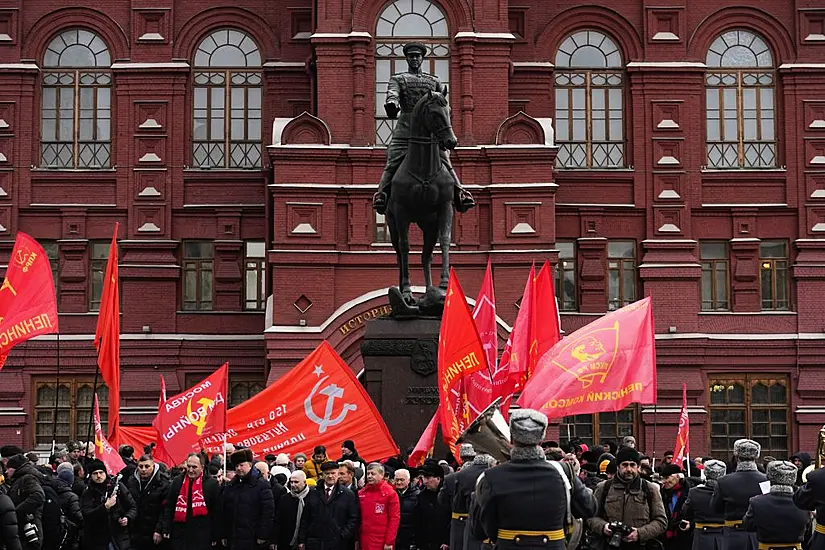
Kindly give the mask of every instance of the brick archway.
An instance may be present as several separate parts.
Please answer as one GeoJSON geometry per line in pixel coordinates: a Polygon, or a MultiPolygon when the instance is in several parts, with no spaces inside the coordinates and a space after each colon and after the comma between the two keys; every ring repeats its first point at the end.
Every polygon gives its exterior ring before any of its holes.
{"type": "Polygon", "coordinates": [[[24,38],[22,53],[22,59],[36,59],[39,64],[49,43],[59,32],[73,28],[80,28],[89,30],[99,35],[109,49],[112,61],[121,60],[128,58],[129,46],[129,40],[123,28],[106,14],[90,8],[80,7],[62,8],[52,12],[39,19],[24,38]]]}

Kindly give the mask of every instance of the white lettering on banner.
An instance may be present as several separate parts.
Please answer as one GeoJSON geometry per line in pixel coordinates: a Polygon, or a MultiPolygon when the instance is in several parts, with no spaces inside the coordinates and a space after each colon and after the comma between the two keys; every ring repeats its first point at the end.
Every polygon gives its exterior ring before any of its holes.
{"type": "Polygon", "coordinates": [[[303,432],[290,438],[270,447],[266,447],[261,449],[261,453],[273,453],[282,449],[289,446],[305,441],[306,437],[303,432]]]}
{"type": "Polygon", "coordinates": [[[239,442],[241,446],[250,447],[270,441],[274,436],[282,436],[288,432],[288,427],[282,422],[263,432],[246,438],[239,442]]]}
{"type": "MultiPolygon", "coordinates": [[[[214,401],[206,398],[202,398],[198,401],[201,405],[198,409],[193,411],[189,410],[179,418],[179,420],[170,425],[167,432],[162,435],[164,442],[167,442],[189,426],[195,425],[199,435],[205,425],[208,414],[212,412],[216,406],[224,403],[224,398],[221,392],[216,395],[214,401]]],[[[192,404],[190,399],[188,403],[192,404]]]]}
{"type": "Polygon", "coordinates": [[[270,421],[274,421],[287,413],[287,404],[282,404],[277,407],[269,411],[269,413],[256,420],[252,421],[247,424],[247,429],[262,428],[270,421]]]}
{"type": "Polygon", "coordinates": [[[213,385],[208,380],[192,388],[183,394],[165,402],[166,410],[167,413],[187,403],[198,394],[211,387],[213,385]]]}

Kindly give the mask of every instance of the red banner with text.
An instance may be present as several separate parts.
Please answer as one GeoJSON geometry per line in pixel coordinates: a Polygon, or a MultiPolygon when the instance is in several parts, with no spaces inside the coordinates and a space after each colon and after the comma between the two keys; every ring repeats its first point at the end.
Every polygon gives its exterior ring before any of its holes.
{"type": "Polygon", "coordinates": [[[125,467],[125,463],[118,452],[109,442],[103,432],[100,417],[97,394],[94,395],[94,414],[93,418],[95,439],[95,456],[104,463],[110,475],[116,475],[125,467]]]}

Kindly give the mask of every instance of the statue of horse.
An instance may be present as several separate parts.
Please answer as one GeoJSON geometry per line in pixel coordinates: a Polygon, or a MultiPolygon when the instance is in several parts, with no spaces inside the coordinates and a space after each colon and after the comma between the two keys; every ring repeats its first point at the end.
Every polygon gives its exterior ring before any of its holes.
{"type": "Polygon", "coordinates": [[[418,313],[439,314],[442,309],[449,278],[449,257],[453,217],[454,179],[442,164],[441,155],[442,150],[453,150],[458,143],[452,129],[448,101],[442,93],[430,91],[418,101],[411,114],[410,136],[405,157],[392,179],[390,195],[387,202],[386,219],[393,247],[396,253],[399,272],[399,289],[403,304],[393,304],[392,289],[390,295],[394,316],[413,315],[418,313]],[[420,302],[414,298],[411,291],[409,267],[409,230],[412,223],[418,224],[423,233],[423,244],[421,258],[427,292],[420,302]],[[439,286],[433,288],[431,270],[433,253],[436,242],[440,243],[442,261],[441,276],[439,286]]]}

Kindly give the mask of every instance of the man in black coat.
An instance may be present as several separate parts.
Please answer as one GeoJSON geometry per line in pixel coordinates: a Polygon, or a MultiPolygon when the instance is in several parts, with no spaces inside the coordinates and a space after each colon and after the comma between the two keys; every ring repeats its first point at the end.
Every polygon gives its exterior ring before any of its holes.
{"type": "Polygon", "coordinates": [[[442,504],[439,500],[438,495],[444,480],[444,471],[442,467],[436,464],[426,464],[419,470],[423,477],[423,486],[419,493],[415,516],[415,544],[418,550],[448,550],[450,541],[450,530],[451,514],[449,504],[442,504]]]}
{"type": "Polygon", "coordinates": [[[241,449],[232,454],[230,458],[235,467],[236,474],[232,481],[226,485],[222,496],[223,512],[223,543],[229,550],[256,550],[271,541],[273,533],[274,505],[272,490],[269,482],[258,475],[253,475],[254,456],[250,449],[241,449]]]}
{"type": "Polygon", "coordinates": [[[119,479],[110,479],[106,471],[106,467],[102,461],[96,459],[89,462],[87,466],[91,474],[89,485],[81,499],[81,505],[84,521],[83,535],[81,549],[86,550],[108,550],[112,547],[116,550],[130,550],[129,525],[136,520],[137,510],[129,491],[120,483],[119,479]]]}
{"type": "Polygon", "coordinates": [[[761,447],[757,442],[747,439],[741,439],[734,442],[734,453],[737,463],[735,472],[727,475],[719,480],[711,501],[711,507],[714,512],[724,514],[725,524],[723,534],[726,550],[749,550],[756,547],[756,537],[754,533],[749,533],[742,528],[743,517],[748,509],[750,498],[762,494],[760,483],[767,481],[767,477],[758,471],[756,463],[761,451],[761,447]]]}
{"type": "Polygon", "coordinates": [[[42,515],[45,499],[45,494],[40,482],[43,476],[23,454],[16,454],[8,459],[6,466],[6,483],[9,487],[7,493],[15,505],[21,543],[23,550],[33,549],[38,550],[43,541],[42,515]],[[29,523],[37,527],[37,536],[33,537],[31,544],[26,534],[26,527],[29,523]]]}
{"type": "Polygon", "coordinates": [[[798,549],[804,540],[810,517],[808,513],[800,509],[794,504],[793,499],[798,471],[792,463],[785,461],[771,461],[767,467],[767,477],[770,482],[770,492],[750,499],[749,507],[743,519],[743,528],[752,532],[756,532],[759,548],[768,547],[772,549],[798,549]]]}
{"type": "Polygon", "coordinates": [[[289,492],[276,500],[273,542],[280,550],[296,550],[298,546],[299,527],[310,489],[306,482],[306,474],[301,470],[297,470],[291,474],[288,484],[289,492]]]}
{"type": "Polygon", "coordinates": [[[131,539],[133,550],[151,550],[158,547],[163,542],[162,533],[162,524],[163,512],[171,481],[166,473],[162,472],[150,455],[142,455],[138,461],[136,472],[130,477],[125,479],[125,484],[136,504],[138,513],[137,519],[130,528],[131,539]]]}
{"type": "Polygon", "coordinates": [[[65,548],[74,549],[78,547],[80,535],[83,524],[83,517],[80,502],[80,498],[72,491],[72,485],[74,482],[74,476],[73,465],[69,462],[65,462],[58,466],[57,471],[57,478],[55,479],[54,486],[56,492],[64,515],[67,521],[66,526],[67,531],[65,548]]]}
{"type": "Polygon", "coordinates": [[[394,473],[393,484],[399,497],[400,516],[400,520],[396,538],[395,550],[410,550],[415,547],[416,511],[418,502],[419,490],[417,486],[410,483],[410,472],[405,469],[397,469],[394,473]]]}
{"type": "Polygon", "coordinates": [[[816,511],[816,516],[819,520],[815,527],[813,535],[809,543],[808,550],[825,550],[825,468],[821,468],[814,470],[807,474],[807,480],[803,486],[794,494],[793,500],[797,507],[803,510],[812,511],[816,511]]]}
{"type": "Polygon", "coordinates": [[[300,550],[345,550],[354,545],[360,520],[360,512],[357,498],[353,492],[337,483],[338,471],[338,463],[328,461],[321,464],[323,482],[310,490],[305,500],[305,505],[300,524],[298,541],[300,550]]]}
{"type": "Polygon", "coordinates": [[[169,540],[169,548],[176,550],[210,550],[221,538],[220,486],[217,481],[208,476],[204,476],[204,466],[199,454],[191,453],[186,461],[186,473],[172,480],[167,496],[162,525],[164,538],[169,540]]]}
{"type": "Polygon", "coordinates": [[[21,542],[19,537],[17,516],[14,504],[9,497],[5,494],[0,493],[0,548],[7,550],[22,550],[21,542]]]}
{"type": "Polygon", "coordinates": [[[687,524],[686,528],[693,530],[692,550],[723,550],[723,540],[724,514],[711,509],[711,500],[718,481],[726,474],[726,464],[718,460],[708,460],[704,464],[705,483],[690,489],[687,500],[682,508],[683,516],[683,524],[687,524]]]}
{"type": "Polygon", "coordinates": [[[477,504],[471,511],[471,527],[477,540],[491,539],[499,550],[531,550],[535,549],[554,550],[566,550],[565,529],[568,524],[568,497],[573,518],[589,519],[596,514],[596,502],[592,494],[570,470],[569,464],[547,462],[540,443],[544,440],[548,418],[538,410],[520,409],[510,413],[510,428],[513,445],[510,462],[489,469],[480,476],[476,489],[477,504]]]}
{"type": "Polygon", "coordinates": [[[479,550],[482,542],[466,531],[466,523],[469,516],[470,496],[475,490],[476,483],[481,474],[495,463],[491,456],[487,454],[476,455],[472,445],[462,444],[460,454],[464,464],[458,472],[449,475],[445,478],[444,485],[439,494],[440,503],[449,505],[451,509],[450,549],[479,550]]]}

